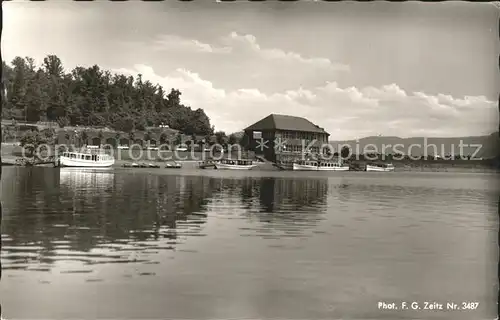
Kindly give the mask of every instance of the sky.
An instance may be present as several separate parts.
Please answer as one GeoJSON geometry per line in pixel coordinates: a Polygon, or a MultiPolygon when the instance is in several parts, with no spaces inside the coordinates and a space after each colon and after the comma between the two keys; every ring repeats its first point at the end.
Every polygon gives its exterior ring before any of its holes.
{"type": "Polygon", "coordinates": [[[12,1],[3,4],[2,58],[9,62],[16,56],[31,56],[40,64],[46,55],[54,54],[60,57],[66,69],[97,64],[102,68],[128,75],[142,74],[143,79],[158,83],[168,90],[175,88],[182,92],[181,101],[194,109],[203,108],[218,131],[237,132],[272,113],[305,117],[328,131],[332,140],[356,139],[374,135],[383,135],[404,137],[427,136],[451,137],[490,134],[498,129],[498,90],[500,83],[498,64],[500,45],[498,34],[499,9],[488,3],[451,2],[437,3],[342,2],[330,3],[307,1],[284,3],[273,1],[262,3],[236,2],[232,3],[167,1],[154,3],[132,1],[117,3],[100,1],[87,3],[63,1],[35,2],[12,1]]]}

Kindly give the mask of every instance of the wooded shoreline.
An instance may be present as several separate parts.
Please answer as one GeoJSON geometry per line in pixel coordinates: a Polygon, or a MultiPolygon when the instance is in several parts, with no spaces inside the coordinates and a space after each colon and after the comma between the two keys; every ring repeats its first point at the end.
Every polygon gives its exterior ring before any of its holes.
{"type": "MultiPolygon", "coordinates": [[[[427,159],[413,160],[409,159],[399,160],[389,159],[372,161],[352,159],[345,162],[352,167],[352,171],[356,171],[355,168],[363,169],[366,164],[375,163],[392,163],[395,167],[397,171],[456,171],[480,171],[491,172],[499,170],[498,160],[494,159],[473,159],[469,160],[465,159],[448,160],[444,159],[427,159]]],[[[171,160],[177,161],[198,162],[213,158],[217,159],[221,157],[221,154],[212,154],[208,152],[192,151],[177,151],[141,150],[137,149],[127,150],[114,149],[110,150],[116,158],[116,166],[122,166],[126,163],[138,162],[159,163],[165,162],[171,160]]],[[[2,157],[7,158],[12,162],[23,157],[22,147],[18,146],[2,144],[2,157]]],[[[224,157],[238,158],[242,155],[235,152],[231,154],[225,154],[224,157]]],[[[253,159],[253,155],[246,155],[253,159]]]]}

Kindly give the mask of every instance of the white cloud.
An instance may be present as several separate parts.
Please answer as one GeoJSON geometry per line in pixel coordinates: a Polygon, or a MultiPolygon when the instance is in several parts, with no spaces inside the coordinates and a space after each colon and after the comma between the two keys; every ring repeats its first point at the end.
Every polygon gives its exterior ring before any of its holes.
{"type": "Polygon", "coordinates": [[[198,52],[209,53],[230,53],[232,48],[228,47],[221,47],[204,43],[194,39],[187,39],[174,35],[160,35],[154,42],[154,48],[157,50],[185,50],[198,52]]]}
{"type": "Polygon", "coordinates": [[[299,63],[319,68],[326,68],[341,71],[349,71],[349,66],[344,64],[337,63],[333,63],[330,59],[321,57],[303,57],[301,54],[293,52],[288,52],[275,48],[263,48],[259,45],[255,36],[249,34],[245,35],[241,35],[235,32],[231,32],[229,36],[224,38],[224,41],[234,49],[232,50],[250,50],[260,57],[269,60],[277,60],[281,62],[292,63],[299,63]]]}
{"type": "Polygon", "coordinates": [[[324,68],[339,71],[349,71],[349,66],[344,64],[337,63],[333,63],[330,59],[322,57],[305,57],[298,53],[294,52],[287,52],[277,48],[263,48],[259,45],[255,36],[249,34],[245,35],[241,35],[235,32],[231,32],[229,36],[220,38],[225,45],[212,44],[204,43],[195,39],[188,39],[175,35],[170,35],[166,34],[158,36],[154,43],[154,49],[159,51],[163,50],[190,51],[195,52],[225,54],[232,53],[237,55],[244,52],[252,54],[259,58],[276,62],[301,64],[316,68],[324,68]]]}
{"type": "Polygon", "coordinates": [[[395,84],[388,85],[377,88],[371,87],[359,89],[355,87],[341,88],[334,82],[312,88],[301,88],[270,94],[266,94],[256,89],[246,88],[230,91],[214,87],[211,82],[188,70],[180,69],[164,77],[157,75],[152,68],[144,65],[136,65],[134,70],[121,69],[116,71],[134,75],[141,73],[143,78],[162,85],[165,89],[176,88],[182,91],[182,101],[191,107],[204,109],[217,129],[232,132],[240,130],[271,113],[279,113],[305,117],[323,127],[332,134],[331,139],[340,140],[380,134],[403,137],[439,134],[443,136],[457,136],[489,134],[496,130],[498,122],[497,108],[495,103],[481,96],[458,98],[441,94],[435,96],[420,92],[408,94],[395,84]]]}
{"type": "Polygon", "coordinates": [[[243,35],[233,32],[228,35],[211,40],[192,39],[170,34],[157,35],[153,40],[144,39],[137,41],[118,41],[126,52],[133,52],[137,55],[143,56],[154,65],[160,66],[165,70],[174,70],[180,67],[190,70],[197,70],[212,79],[218,86],[235,90],[239,88],[256,88],[268,94],[275,91],[284,91],[306,85],[313,86],[318,85],[331,78],[350,71],[349,66],[341,63],[336,63],[325,57],[307,57],[296,52],[286,51],[276,48],[265,48],[259,44],[255,36],[251,35],[243,35]]]}
{"type": "Polygon", "coordinates": [[[407,98],[407,93],[394,83],[389,85],[385,85],[381,88],[369,87],[363,89],[363,96],[371,98],[389,100],[395,100],[407,98]]]}

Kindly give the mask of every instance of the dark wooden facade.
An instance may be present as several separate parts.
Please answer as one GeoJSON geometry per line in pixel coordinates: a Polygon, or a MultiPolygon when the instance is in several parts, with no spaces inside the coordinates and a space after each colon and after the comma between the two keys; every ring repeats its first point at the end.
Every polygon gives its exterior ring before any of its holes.
{"type": "Polygon", "coordinates": [[[250,151],[254,151],[256,155],[260,155],[270,161],[276,162],[285,161],[292,161],[301,157],[308,151],[312,154],[324,154],[328,152],[327,146],[329,135],[324,129],[303,118],[293,116],[272,114],[245,129],[245,143],[250,151]]]}

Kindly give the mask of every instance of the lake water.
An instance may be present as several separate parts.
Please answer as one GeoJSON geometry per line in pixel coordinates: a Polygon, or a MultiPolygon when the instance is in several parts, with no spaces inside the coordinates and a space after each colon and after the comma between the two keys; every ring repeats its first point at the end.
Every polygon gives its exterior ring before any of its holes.
{"type": "Polygon", "coordinates": [[[384,173],[350,172],[341,173],[241,172],[207,170],[185,171],[114,169],[101,171],[65,169],[3,167],[1,190],[3,212],[2,235],[2,257],[3,271],[0,295],[4,317],[15,319],[197,319],[253,318],[279,319],[494,319],[497,309],[497,234],[498,226],[496,177],[490,174],[466,173],[384,173]],[[478,302],[476,310],[446,311],[446,303],[478,302]],[[443,304],[443,310],[412,310],[410,304],[417,301],[422,308],[425,301],[443,304]],[[395,303],[398,310],[381,310],[378,302],[395,303]],[[404,301],[410,309],[401,310],[404,301]]]}

